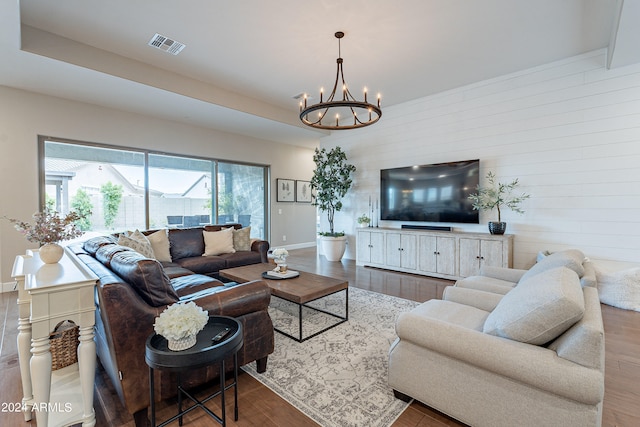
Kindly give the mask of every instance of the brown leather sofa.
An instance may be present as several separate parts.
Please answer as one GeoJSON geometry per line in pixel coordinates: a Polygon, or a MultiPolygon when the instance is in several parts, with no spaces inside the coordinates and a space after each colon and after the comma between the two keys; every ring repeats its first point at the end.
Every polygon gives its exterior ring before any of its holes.
{"type": "MultiPolygon", "coordinates": [[[[98,357],[124,406],[134,417],[136,426],[146,426],[149,401],[149,371],[144,358],[146,340],[153,331],[154,320],[170,304],[180,301],[193,301],[211,314],[235,317],[243,325],[244,343],[237,356],[240,366],[256,361],[258,373],[266,370],[268,356],[274,350],[274,329],[268,310],[270,290],[262,280],[240,284],[223,282],[211,276],[222,268],[259,262],[265,259],[269,244],[265,241],[253,242],[251,253],[226,254],[214,259],[195,254],[198,249],[197,234],[202,235],[202,227],[184,230],[169,230],[172,252],[193,254],[164,263],[146,257],[128,247],[120,246],[114,236],[102,236],[69,246],[78,256],[99,278],[96,294],[96,345],[98,357]],[[206,274],[200,274],[186,269],[185,264],[206,274]]],[[[155,396],[158,401],[175,396],[177,385],[175,375],[167,371],[155,370],[155,396]]],[[[204,384],[218,378],[219,367],[215,365],[181,374],[182,382],[187,388],[204,384]]],[[[232,358],[227,365],[232,366],[232,358]]]]}

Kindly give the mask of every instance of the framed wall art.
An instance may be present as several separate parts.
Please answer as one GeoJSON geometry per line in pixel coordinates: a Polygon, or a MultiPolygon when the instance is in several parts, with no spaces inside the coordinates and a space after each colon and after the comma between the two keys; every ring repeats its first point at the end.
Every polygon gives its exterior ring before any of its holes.
{"type": "Polygon", "coordinates": [[[296,180],[295,185],[296,183],[296,202],[305,203],[311,203],[312,199],[311,189],[309,181],[296,180]]]}
{"type": "Polygon", "coordinates": [[[277,183],[277,202],[295,202],[295,181],[290,179],[283,179],[280,178],[276,179],[277,183]]]}

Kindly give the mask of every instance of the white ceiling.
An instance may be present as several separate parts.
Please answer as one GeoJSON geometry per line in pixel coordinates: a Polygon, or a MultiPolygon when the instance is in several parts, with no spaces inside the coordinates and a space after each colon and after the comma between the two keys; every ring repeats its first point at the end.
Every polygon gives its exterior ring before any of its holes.
{"type": "Polygon", "coordinates": [[[624,16],[624,0],[348,0],[318,0],[314,2],[247,0],[228,1],[194,0],[180,2],[163,0],[20,0],[0,0],[0,84],[71,99],[297,145],[313,145],[324,134],[301,125],[298,119],[298,103],[292,97],[304,91],[316,96],[321,85],[327,90],[333,86],[338,48],[334,31],[346,32],[342,43],[345,77],[353,93],[367,85],[371,93],[381,93],[383,108],[428,95],[609,46],[620,46],[617,59],[610,49],[610,64],[637,62],[635,50],[622,48],[637,45],[636,10],[624,16]],[[177,57],[150,47],[146,44],[157,32],[187,45],[177,57]]]}

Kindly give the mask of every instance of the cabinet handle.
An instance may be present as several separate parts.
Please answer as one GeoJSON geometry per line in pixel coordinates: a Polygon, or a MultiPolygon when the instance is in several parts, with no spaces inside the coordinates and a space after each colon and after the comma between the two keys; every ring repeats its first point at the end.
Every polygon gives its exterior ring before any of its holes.
{"type": "Polygon", "coordinates": [[[480,256],[476,256],[476,259],[480,259],[480,256]]]}
{"type": "Polygon", "coordinates": [[[438,252],[434,251],[434,253],[433,251],[434,255],[438,255],[438,252]]]}
{"type": "Polygon", "coordinates": [[[482,256],[479,258],[483,260],[485,258],[482,256]]]}

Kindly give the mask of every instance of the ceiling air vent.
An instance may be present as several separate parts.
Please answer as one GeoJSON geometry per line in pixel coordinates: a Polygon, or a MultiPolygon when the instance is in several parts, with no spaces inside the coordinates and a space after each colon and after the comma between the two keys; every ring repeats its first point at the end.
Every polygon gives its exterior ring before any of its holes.
{"type": "Polygon", "coordinates": [[[151,39],[147,45],[154,47],[172,54],[177,55],[185,46],[184,44],[168,38],[162,35],[156,33],[151,39]]]}

